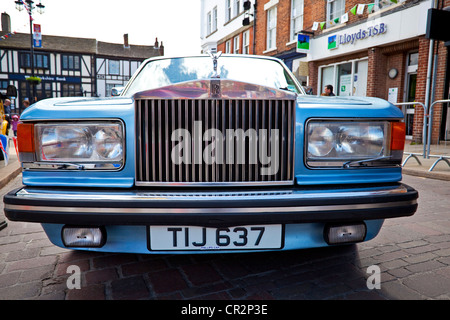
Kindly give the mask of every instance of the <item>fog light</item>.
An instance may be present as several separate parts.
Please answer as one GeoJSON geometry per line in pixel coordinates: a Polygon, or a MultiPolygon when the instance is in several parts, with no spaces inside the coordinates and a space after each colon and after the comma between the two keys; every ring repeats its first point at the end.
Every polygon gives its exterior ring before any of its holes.
{"type": "Polygon", "coordinates": [[[341,244],[361,242],[365,239],[367,229],[365,223],[353,223],[355,224],[350,224],[330,225],[326,226],[324,234],[325,239],[328,244],[341,244]]]}
{"type": "Polygon", "coordinates": [[[106,233],[104,228],[92,227],[64,227],[62,231],[62,237],[65,247],[102,247],[106,241],[106,233]]]}

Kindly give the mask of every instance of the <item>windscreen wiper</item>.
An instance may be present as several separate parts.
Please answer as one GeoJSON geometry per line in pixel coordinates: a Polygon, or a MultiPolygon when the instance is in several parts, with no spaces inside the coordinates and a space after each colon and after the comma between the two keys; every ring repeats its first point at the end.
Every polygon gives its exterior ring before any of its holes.
{"type": "Polygon", "coordinates": [[[367,162],[373,162],[385,160],[390,159],[393,157],[391,156],[382,156],[380,157],[372,158],[360,160],[350,161],[346,162],[343,164],[343,168],[349,168],[355,165],[364,166],[365,168],[367,162]]]}

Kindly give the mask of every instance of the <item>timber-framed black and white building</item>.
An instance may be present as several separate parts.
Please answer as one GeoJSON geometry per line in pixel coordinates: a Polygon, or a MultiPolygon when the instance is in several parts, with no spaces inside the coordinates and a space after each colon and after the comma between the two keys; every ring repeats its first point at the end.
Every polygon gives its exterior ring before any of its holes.
{"type": "MultiPolygon", "coordinates": [[[[102,42],[95,39],[42,35],[42,48],[34,48],[34,62],[35,75],[41,78],[41,83],[36,86],[36,96],[38,100],[54,97],[69,97],[74,96],[101,97],[110,96],[112,87],[125,85],[130,78],[144,60],[151,57],[164,55],[164,46],[156,40],[154,46],[132,45],[128,44],[128,35],[124,35],[124,44],[119,44],[102,42]]],[[[6,95],[7,87],[13,85],[17,90],[17,96],[13,101],[13,108],[18,109],[24,100],[32,100],[32,86],[26,80],[31,74],[30,34],[17,33],[12,34],[7,25],[2,25],[0,36],[10,35],[0,40],[0,93],[6,95]]]]}

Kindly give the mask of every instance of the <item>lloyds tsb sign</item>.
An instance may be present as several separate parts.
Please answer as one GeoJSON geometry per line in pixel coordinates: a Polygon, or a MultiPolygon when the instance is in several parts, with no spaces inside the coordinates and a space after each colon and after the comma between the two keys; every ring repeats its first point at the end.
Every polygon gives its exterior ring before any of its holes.
{"type": "Polygon", "coordinates": [[[335,49],[342,45],[351,44],[355,44],[357,41],[364,40],[387,33],[387,23],[381,23],[366,28],[362,28],[355,32],[351,33],[345,33],[341,35],[333,35],[328,38],[328,49],[335,49]]]}

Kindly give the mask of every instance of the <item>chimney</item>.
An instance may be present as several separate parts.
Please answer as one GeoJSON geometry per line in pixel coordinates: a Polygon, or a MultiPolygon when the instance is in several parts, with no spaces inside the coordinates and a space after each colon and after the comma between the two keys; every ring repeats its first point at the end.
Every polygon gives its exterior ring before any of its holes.
{"type": "Polygon", "coordinates": [[[160,56],[164,56],[164,46],[162,40],[159,48],[159,52],[160,56]]]}
{"type": "Polygon", "coordinates": [[[125,34],[123,35],[124,39],[124,48],[130,48],[128,38],[128,34],[125,34]]]}
{"type": "Polygon", "coordinates": [[[155,39],[154,48],[157,49],[159,48],[159,45],[158,38],[155,39]]]}
{"type": "Polygon", "coordinates": [[[5,12],[1,14],[1,23],[2,31],[7,32],[5,33],[10,33],[11,31],[11,20],[9,15],[5,12]]]}

